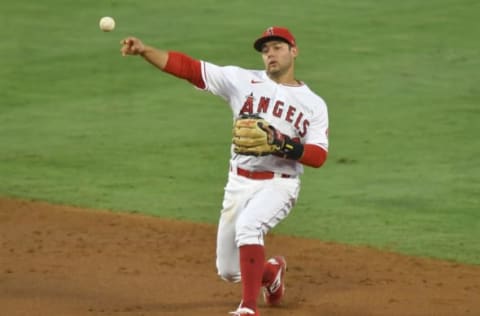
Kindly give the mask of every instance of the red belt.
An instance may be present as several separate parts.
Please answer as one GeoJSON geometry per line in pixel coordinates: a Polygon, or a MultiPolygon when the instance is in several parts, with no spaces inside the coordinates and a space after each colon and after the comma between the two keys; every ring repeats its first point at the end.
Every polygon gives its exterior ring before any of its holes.
{"type": "MultiPolygon", "coordinates": [[[[270,171],[251,171],[240,168],[237,168],[237,174],[244,177],[251,179],[258,180],[264,180],[271,179],[275,177],[275,173],[270,171]]],[[[280,174],[279,176],[282,178],[292,178],[295,177],[287,174],[286,174],[280,174]]]]}

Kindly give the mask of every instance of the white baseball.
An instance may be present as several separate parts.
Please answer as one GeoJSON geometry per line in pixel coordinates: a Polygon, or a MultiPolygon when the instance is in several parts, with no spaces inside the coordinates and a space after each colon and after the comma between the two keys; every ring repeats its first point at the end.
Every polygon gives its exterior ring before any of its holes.
{"type": "Polygon", "coordinates": [[[100,18],[99,26],[102,31],[107,32],[113,31],[115,27],[115,22],[113,18],[108,16],[107,16],[100,18]]]}

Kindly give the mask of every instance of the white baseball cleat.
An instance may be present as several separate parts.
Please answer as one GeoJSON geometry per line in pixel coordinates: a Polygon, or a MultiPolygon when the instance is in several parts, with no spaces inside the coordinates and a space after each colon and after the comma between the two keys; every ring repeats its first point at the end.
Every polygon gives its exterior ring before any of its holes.
{"type": "Polygon", "coordinates": [[[255,316],[259,316],[260,314],[255,311],[251,309],[246,307],[242,307],[243,301],[244,300],[242,300],[236,311],[231,312],[228,314],[235,316],[243,316],[248,315],[255,316]]]}
{"type": "Polygon", "coordinates": [[[240,308],[239,307],[236,311],[228,313],[235,316],[243,316],[248,315],[257,316],[256,312],[251,309],[244,307],[240,308]]]}

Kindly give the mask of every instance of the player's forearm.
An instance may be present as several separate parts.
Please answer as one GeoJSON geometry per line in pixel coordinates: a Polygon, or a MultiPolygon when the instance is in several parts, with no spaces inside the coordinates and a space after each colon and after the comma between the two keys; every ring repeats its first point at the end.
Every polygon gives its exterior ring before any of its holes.
{"type": "Polygon", "coordinates": [[[151,64],[158,68],[162,70],[164,70],[165,67],[168,61],[168,52],[163,50],[157,49],[150,46],[145,46],[143,51],[140,55],[147,61],[151,64]]]}
{"type": "Polygon", "coordinates": [[[304,165],[312,167],[317,168],[321,167],[325,162],[327,157],[327,151],[321,147],[316,145],[310,144],[302,144],[291,139],[286,136],[281,150],[277,154],[285,158],[290,159],[296,160],[304,165]]]}
{"type": "Polygon", "coordinates": [[[311,167],[318,168],[322,166],[325,162],[327,158],[328,153],[326,150],[319,146],[311,144],[305,144],[303,147],[303,153],[301,157],[298,161],[303,164],[311,167]]]}
{"type": "Polygon", "coordinates": [[[327,156],[327,151],[323,148],[319,146],[312,144],[303,144],[275,130],[274,130],[272,135],[269,137],[273,138],[273,143],[278,146],[277,152],[275,154],[284,158],[295,160],[303,164],[311,167],[318,168],[322,166],[326,160],[327,156]]]}

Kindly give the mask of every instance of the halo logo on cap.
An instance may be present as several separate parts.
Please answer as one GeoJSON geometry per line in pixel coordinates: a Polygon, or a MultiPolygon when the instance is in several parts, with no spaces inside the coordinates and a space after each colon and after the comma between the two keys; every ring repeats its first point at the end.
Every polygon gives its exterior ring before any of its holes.
{"type": "Polygon", "coordinates": [[[292,46],[296,46],[296,42],[294,37],[290,31],[286,28],[277,26],[273,26],[266,29],[262,34],[262,36],[255,41],[253,46],[257,51],[261,51],[263,45],[267,42],[271,40],[280,40],[285,42],[292,46]]]}

